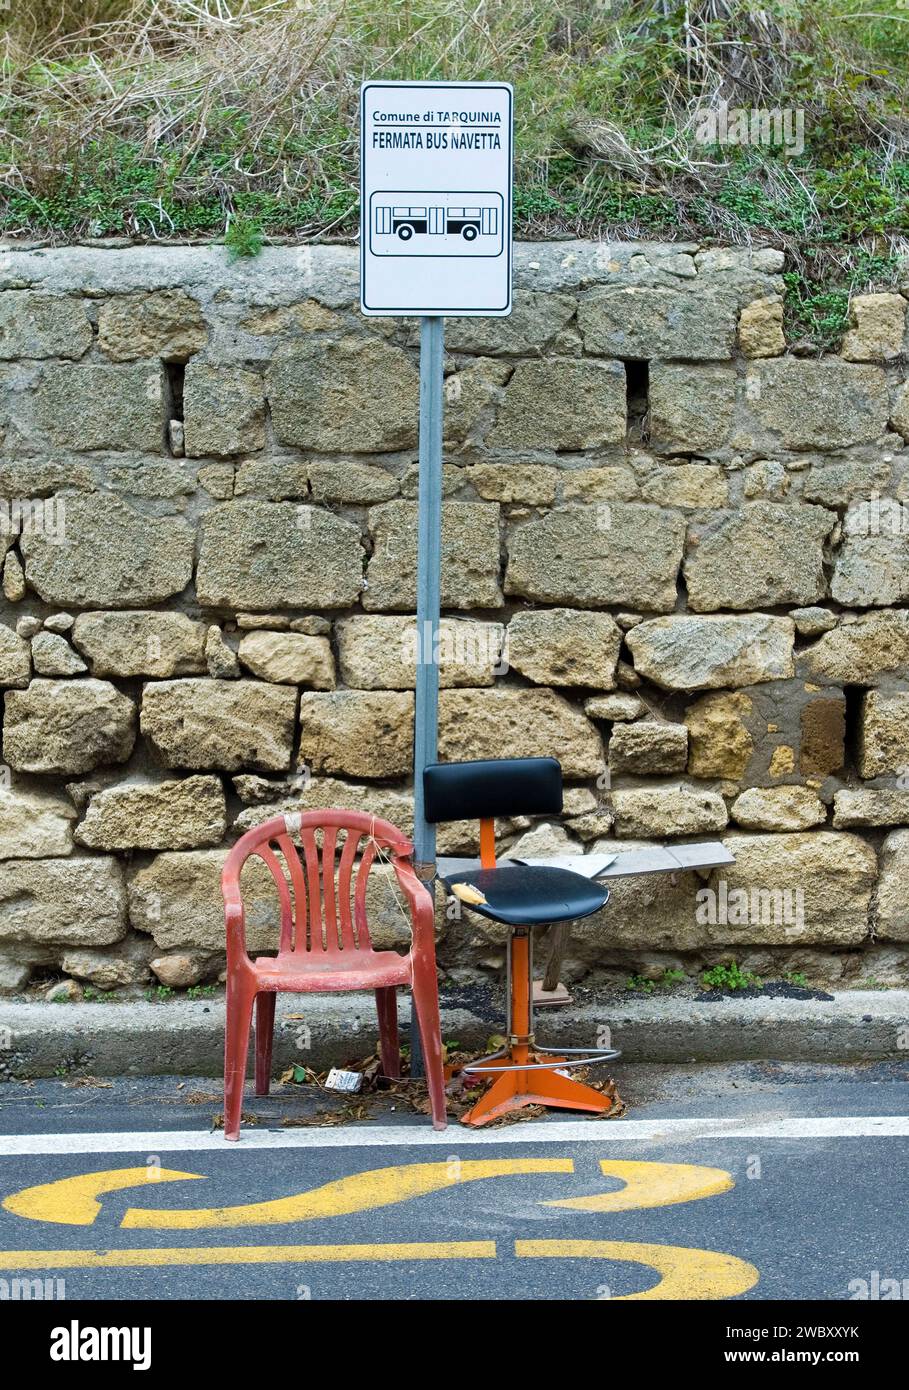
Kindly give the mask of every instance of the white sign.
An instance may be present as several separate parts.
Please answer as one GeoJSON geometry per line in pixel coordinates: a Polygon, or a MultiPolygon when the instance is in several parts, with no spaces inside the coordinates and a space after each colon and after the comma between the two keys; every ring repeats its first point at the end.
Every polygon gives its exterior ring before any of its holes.
{"type": "Polygon", "coordinates": [[[391,316],[402,315],[504,316],[511,312],[512,232],[513,92],[507,83],[383,82],[364,82],[361,92],[361,308],[365,315],[391,316]]]}

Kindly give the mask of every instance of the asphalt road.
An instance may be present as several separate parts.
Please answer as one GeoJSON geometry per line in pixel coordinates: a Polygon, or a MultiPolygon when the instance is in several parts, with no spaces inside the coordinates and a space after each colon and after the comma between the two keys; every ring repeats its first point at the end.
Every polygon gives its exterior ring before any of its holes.
{"type": "Polygon", "coordinates": [[[909,1067],[884,1064],[845,1068],[740,1064],[730,1067],[623,1067],[615,1076],[629,1105],[628,1118],[614,1121],[550,1116],[495,1130],[433,1132],[424,1118],[386,1106],[369,1122],[317,1127],[284,1123],[305,1118],[307,1100],[296,1087],[246,1106],[259,1119],[232,1145],[210,1126],[221,1105],[213,1082],[164,1078],[96,1087],[58,1080],[0,1086],[0,1279],[49,1279],[69,1299],[600,1299],[632,1296],[846,1301],[896,1287],[909,1297],[909,1210],[900,1193],[909,1153],[909,1067]]]}

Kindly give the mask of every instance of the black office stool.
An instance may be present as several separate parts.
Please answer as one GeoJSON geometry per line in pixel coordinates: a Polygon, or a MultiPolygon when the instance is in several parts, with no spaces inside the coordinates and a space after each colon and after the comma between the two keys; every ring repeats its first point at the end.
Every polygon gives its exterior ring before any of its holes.
{"type": "Polygon", "coordinates": [[[507,1046],[463,1069],[497,1078],[461,1123],[477,1126],[529,1104],[602,1113],[612,1107],[608,1097],[560,1072],[616,1059],[622,1054],[614,1049],[546,1048],[536,1044],[533,1029],[532,970],[532,927],[588,917],[606,904],[610,892],[602,884],[559,867],[495,865],[494,817],[561,813],[562,807],[561,765],[553,758],[472,761],[429,765],[424,772],[424,812],[427,822],[438,823],[477,818],[480,822],[480,868],[452,874],[442,880],[449,889],[466,888],[465,907],[509,927],[507,992],[509,1000],[507,1046]]]}

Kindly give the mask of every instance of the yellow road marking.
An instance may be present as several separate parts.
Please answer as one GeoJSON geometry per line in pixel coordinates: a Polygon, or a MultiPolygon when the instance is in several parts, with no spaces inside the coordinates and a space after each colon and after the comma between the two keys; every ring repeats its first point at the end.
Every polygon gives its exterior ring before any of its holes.
{"type": "MultiPolygon", "coordinates": [[[[149,1248],[100,1251],[80,1250],[27,1250],[0,1252],[0,1268],[20,1271],[75,1268],[90,1269],[284,1263],[386,1262],[424,1260],[496,1259],[496,1243],[492,1241],[379,1244],[281,1245],[149,1248]]],[[[747,1291],[756,1284],[760,1275],[754,1266],[726,1254],[704,1250],[617,1241],[562,1240],[516,1240],[515,1256],[529,1258],[597,1259],[640,1263],[663,1276],[655,1286],[642,1292],[616,1296],[622,1300],[725,1300],[747,1291]]]]}
{"type": "MultiPolygon", "coordinates": [[[[127,1209],[122,1227],[189,1230],[284,1223],[346,1215],[409,1200],[471,1181],[518,1174],[574,1172],[573,1159],[522,1159],[477,1161],[458,1160],[397,1166],[357,1173],[287,1197],[231,1207],[167,1210],[127,1209]]],[[[392,1243],[388,1244],[270,1245],[103,1250],[0,1251],[0,1268],[16,1270],[364,1261],[496,1259],[495,1241],[392,1243]]],[[[637,1263],[661,1276],[652,1289],[616,1296],[622,1299],[671,1300],[729,1299],[755,1286],[760,1275],[754,1266],[725,1253],[654,1244],[589,1240],[515,1240],[516,1257],[592,1259],[637,1263]]],[[[543,1205],[595,1212],[650,1207],[698,1200],[734,1187],[732,1176],[724,1170],[693,1165],[601,1160],[602,1173],[625,1183],[621,1191],[545,1201],[543,1205]]],[[[84,1174],[21,1190],[1,1203],[9,1212],[32,1220],[91,1226],[102,1206],[98,1199],[103,1193],[165,1181],[198,1180],[202,1175],[144,1167],[84,1174]]]]}
{"type": "Polygon", "coordinates": [[[726,1170],[697,1165],[601,1160],[600,1166],[605,1176],[619,1178],[627,1185],[620,1190],[566,1199],[548,1200],[541,1205],[596,1212],[615,1211],[655,1207],[701,1199],[734,1188],[734,1180],[726,1170]]]}
{"type": "Polygon", "coordinates": [[[757,1283],[760,1273],[753,1265],[725,1253],[655,1244],[640,1244],[618,1241],[574,1240],[515,1240],[515,1253],[518,1257],[541,1258],[584,1258],[639,1263],[655,1270],[662,1276],[658,1283],[645,1291],[617,1296],[617,1300],[710,1300],[727,1299],[745,1292],[757,1283]]]}
{"type": "Polygon", "coordinates": [[[101,1209],[98,1199],[101,1194],[142,1185],[202,1178],[199,1174],[143,1166],[102,1171],[73,1176],[15,1192],[2,1201],[3,1208],[19,1216],[34,1220],[74,1225],[92,1225],[101,1209]]]}
{"type": "Polygon", "coordinates": [[[459,1160],[395,1166],[353,1174],[300,1194],[251,1204],[216,1208],[184,1209],[127,1209],[121,1224],[124,1228],[182,1229],[221,1228],[286,1223],[339,1216],[398,1203],[476,1180],[520,1174],[547,1173],[570,1173],[574,1171],[573,1159],[522,1159],[474,1161],[459,1160]]]}
{"type": "MultiPolygon", "coordinates": [[[[256,1203],[226,1207],[187,1209],[127,1209],[121,1224],[124,1228],[181,1229],[223,1228],[267,1224],[281,1224],[350,1214],[402,1202],[472,1181],[519,1174],[574,1172],[573,1160],[561,1158],[526,1158],[478,1161],[456,1160],[395,1166],[353,1174],[302,1193],[256,1203]]],[[[21,1190],[4,1199],[3,1207],[12,1213],[33,1220],[74,1225],[92,1225],[101,1207],[97,1197],[106,1192],[164,1181],[198,1179],[201,1175],[142,1167],[84,1174],[21,1190]]]]}
{"type": "Polygon", "coordinates": [[[78,1250],[27,1250],[0,1252],[0,1268],[17,1270],[36,1269],[85,1268],[92,1269],[184,1265],[262,1264],[288,1262],[316,1262],[481,1259],[494,1259],[497,1253],[495,1241],[382,1244],[190,1247],[131,1249],[100,1251],[78,1250]]]}

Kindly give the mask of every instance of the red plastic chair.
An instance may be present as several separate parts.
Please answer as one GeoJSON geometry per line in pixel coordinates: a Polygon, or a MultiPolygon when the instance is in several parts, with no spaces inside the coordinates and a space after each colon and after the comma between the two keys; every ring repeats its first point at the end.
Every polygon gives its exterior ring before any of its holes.
{"type": "Polygon", "coordinates": [[[420,1029],[434,1129],[447,1127],[434,940],[434,902],[409,863],[413,843],[389,822],[355,811],[320,810],[276,816],[244,834],[227,856],[222,875],[227,941],[227,985],[224,1082],[224,1130],[226,1140],[238,1140],[253,1006],[256,1012],[255,1094],[269,1094],[276,992],[331,992],[372,990],[376,993],[382,1072],[391,1079],[400,1076],[396,986],[411,985],[414,1012],[420,1029]],[[412,945],[409,954],[373,950],[367,925],[366,894],[369,872],[380,853],[389,859],[408,906],[412,925],[412,945]],[[250,958],[246,945],[240,873],[249,856],[258,856],[272,872],[280,900],[280,937],[278,955],[250,958]],[[292,842],[299,833],[302,852],[292,842]],[[339,847],[339,831],[348,832],[339,847]]]}

